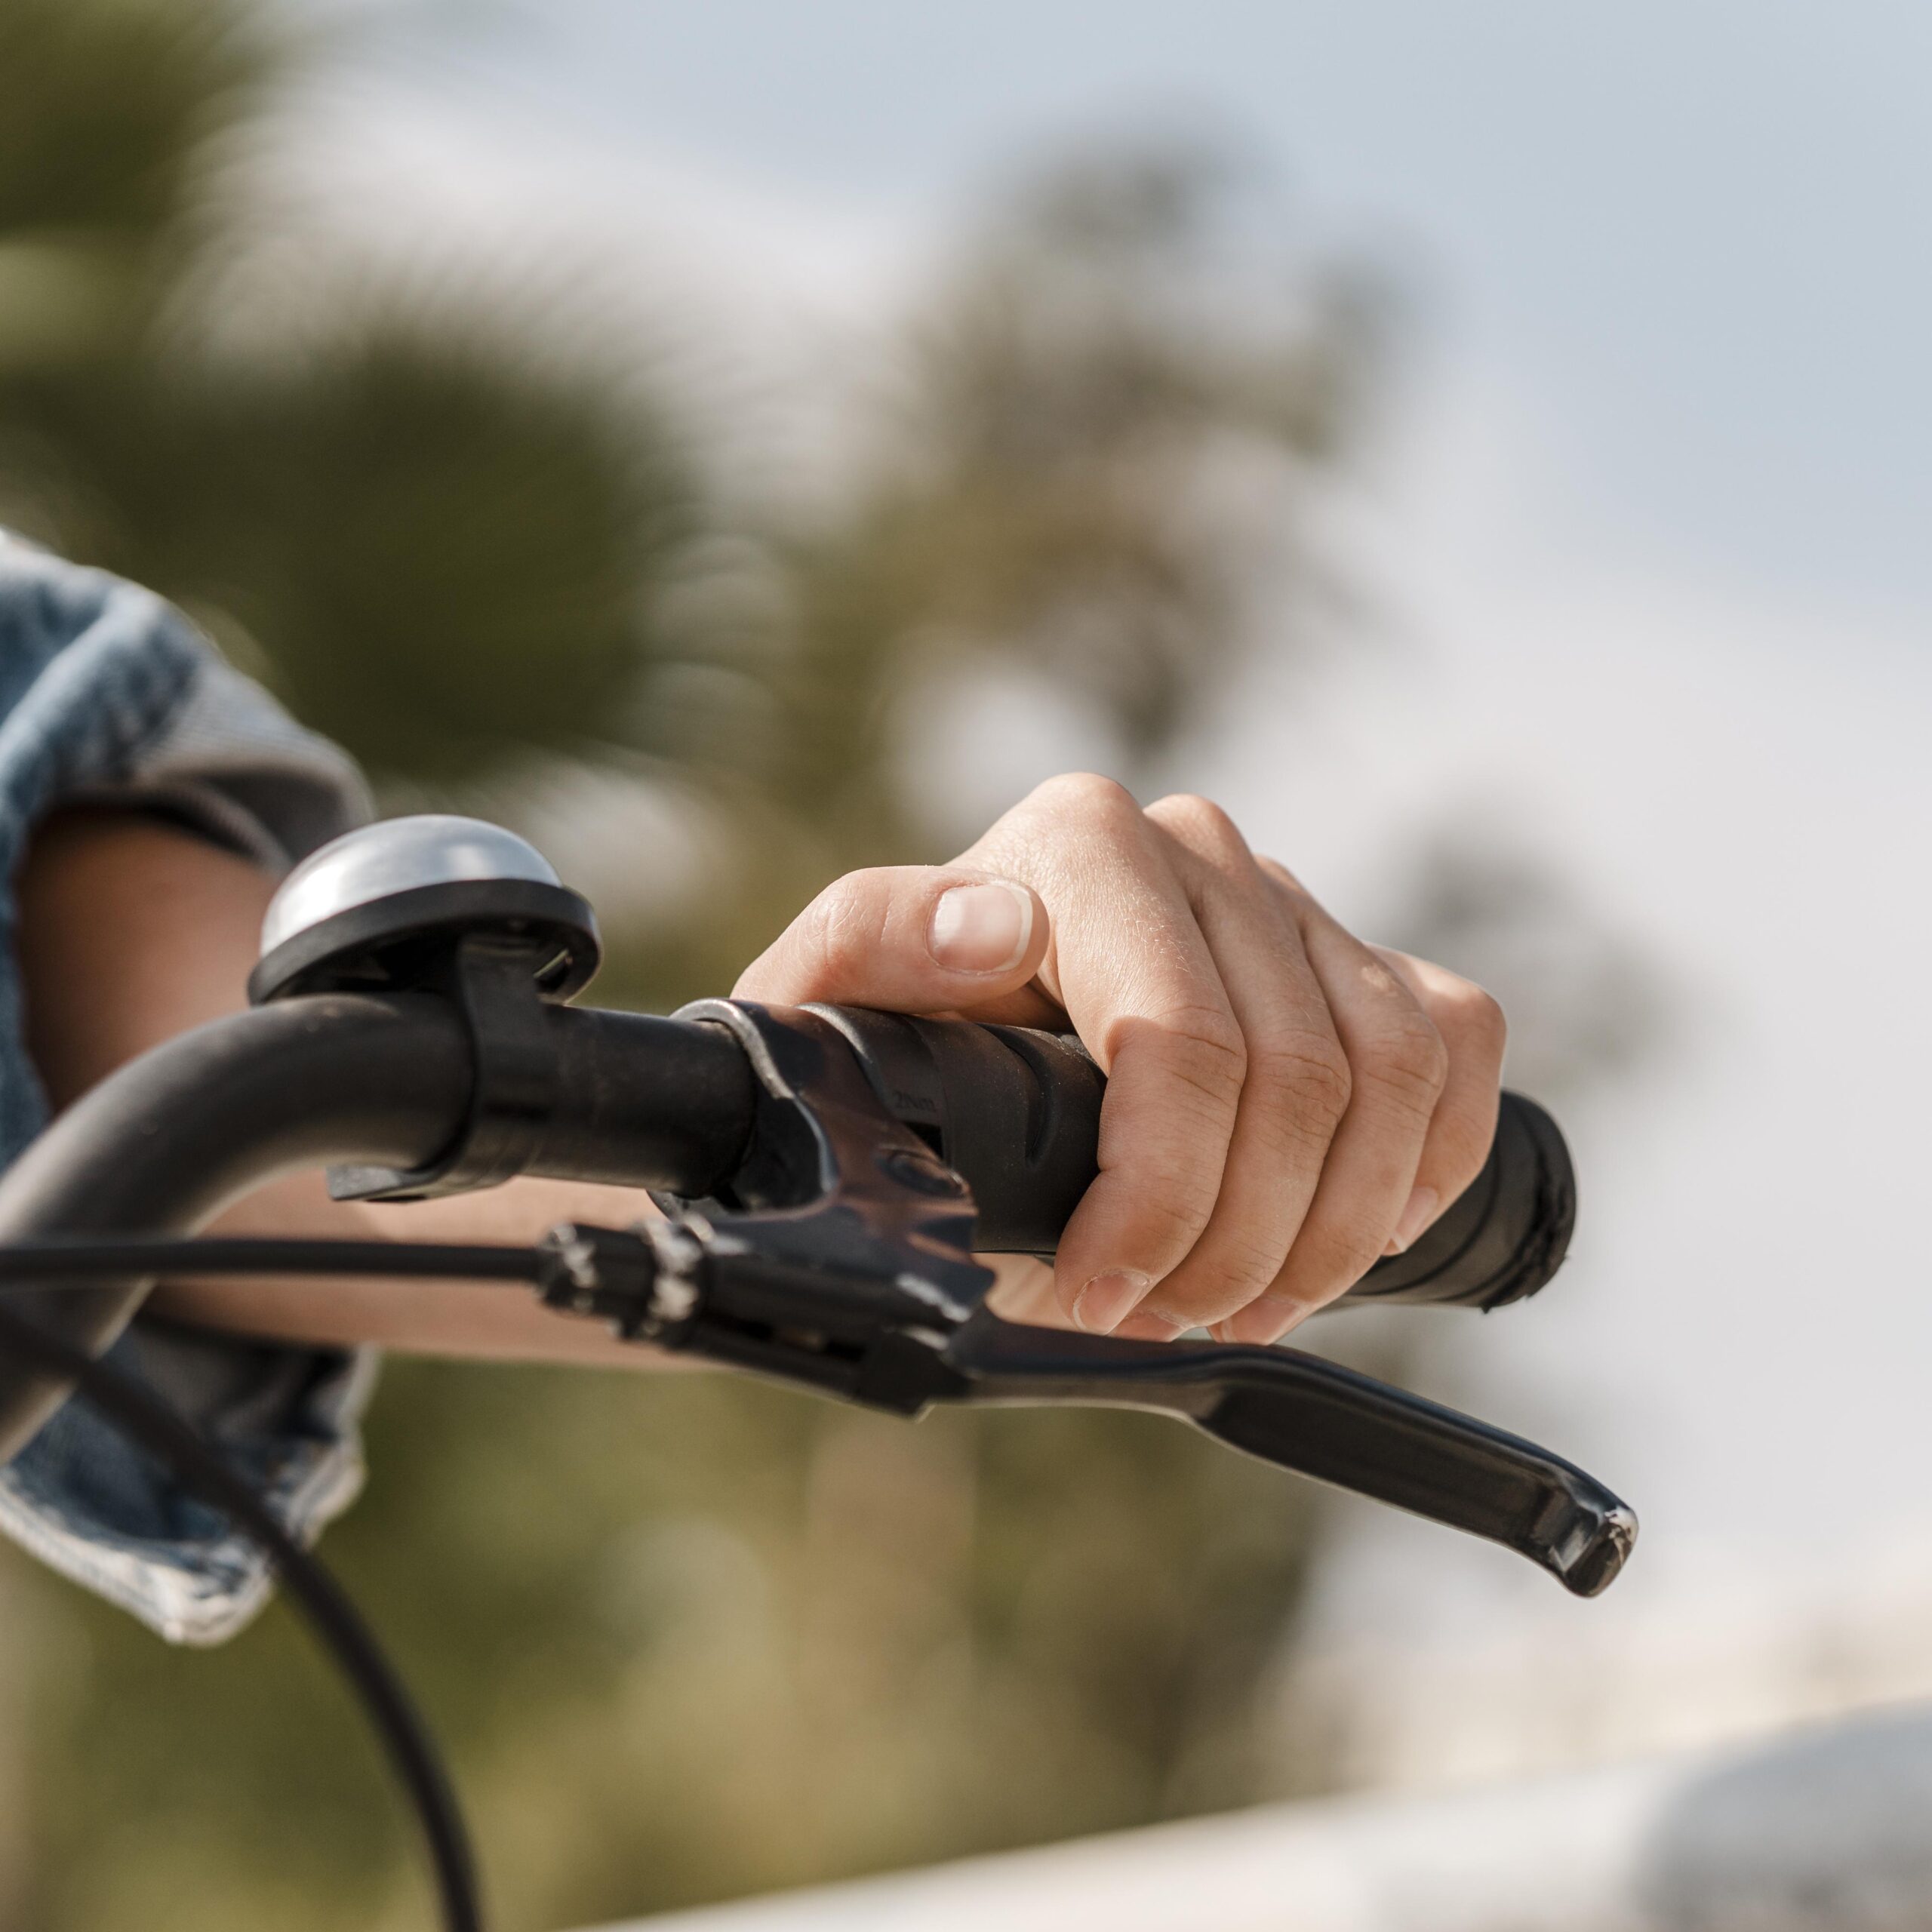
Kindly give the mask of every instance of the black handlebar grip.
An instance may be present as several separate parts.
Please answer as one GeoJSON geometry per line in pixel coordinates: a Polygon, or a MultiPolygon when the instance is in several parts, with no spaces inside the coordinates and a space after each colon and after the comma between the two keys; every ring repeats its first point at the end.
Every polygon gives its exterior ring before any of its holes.
{"type": "MultiPolygon", "coordinates": [[[[975,1243],[983,1251],[1053,1255],[1063,1226],[1097,1171],[1098,1120],[1106,1080],[1075,1039],[1028,1029],[909,1018],[860,1009],[814,1007],[851,1041],[880,1100],[968,1180],[980,1212],[975,1243]]],[[[1494,1308],[1534,1294],[1554,1275],[1564,1258],[1574,1223],[1577,1189],[1568,1151],[1554,1120],[1533,1100],[1506,1092],[1490,1156],[1477,1179],[1405,1254],[1380,1260],[1349,1292],[1348,1300],[1494,1308]]]]}

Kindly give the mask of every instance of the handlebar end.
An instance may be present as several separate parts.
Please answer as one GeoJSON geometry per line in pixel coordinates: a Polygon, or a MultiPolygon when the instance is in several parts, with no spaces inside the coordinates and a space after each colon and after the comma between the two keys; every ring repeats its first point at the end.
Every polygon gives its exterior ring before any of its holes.
{"type": "Polygon", "coordinates": [[[1620,1574],[1635,1544],[1639,1526],[1635,1514],[1626,1505],[1617,1502],[1594,1521],[1580,1521],[1577,1533],[1544,1558],[1546,1566],[1571,1593],[1582,1598],[1594,1598],[1604,1592],[1620,1574]]]}

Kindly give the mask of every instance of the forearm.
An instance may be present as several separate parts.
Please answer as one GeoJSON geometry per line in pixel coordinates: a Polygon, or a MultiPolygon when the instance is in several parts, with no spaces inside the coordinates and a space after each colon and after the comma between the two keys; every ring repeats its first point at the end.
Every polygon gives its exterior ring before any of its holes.
{"type": "MultiPolygon", "coordinates": [[[[220,1278],[166,1284],[157,1289],[149,1306],[168,1318],[284,1339],[346,1345],[370,1342],[403,1351],[459,1356],[638,1367],[663,1365],[659,1352],[618,1340],[600,1324],[549,1310],[525,1286],[401,1279],[220,1278]]],[[[399,1206],[331,1201],[319,1174],[303,1174],[269,1185],[234,1205],[210,1226],[213,1234],[263,1236],[313,1235],[415,1241],[531,1242],[561,1220],[623,1226],[655,1211],[645,1196],[627,1189],[545,1180],[517,1180],[480,1192],[399,1206]]]]}
{"type": "MultiPolygon", "coordinates": [[[[49,822],[35,838],[21,876],[19,946],[30,1051],[57,1111],[151,1045],[243,1006],[261,918],[274,884],[259,869],[189,834],[139,816],[104,812],[69,814],[49,822]]],[[[164,1284],[152,1305],[171,1318],[283,1338],[465,1355],[645,1366],[663,1363],[655,1352],[617,1341],[598,1325],[551,1312],[525,1288],[413,1281],[229,1280],[164,1284]]],[[[654,1211],[641,1192],[586,1184],[523,1180],[479,1193],[403,1206],[332,1202],[318,1174],[281,1180],[232,1206],[211,1231],[260,1235],[303,1235],[423,1240],[531,1241],[560,1220],[623,1224],[654,1211]]]]}

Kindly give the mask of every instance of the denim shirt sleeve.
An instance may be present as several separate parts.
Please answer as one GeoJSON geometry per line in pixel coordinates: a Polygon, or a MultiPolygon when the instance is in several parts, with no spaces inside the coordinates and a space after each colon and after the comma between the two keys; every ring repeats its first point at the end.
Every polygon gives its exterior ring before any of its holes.
{"type": "MultiPolygon", "coordinates": [[[[82,801],[119,802],[162,810],[278,870],[368,817],[367,798],[356,770],[339,750],[296,725],[262,690],[227,666],[178,611],[137,586],[58,559],[0,531],[0,1166],[12,1161],[46,1121],[48,1107],[24,1044],[13,884],[31,828],[51,808],[82,801]]],[[[171,1641],[212,1644],[239,1629],[268,1598],[271,1578],[257,1552],[78,1401],[69,1401],[0,1474],[0,1527],[49,1565],[130,1611],[171,1641]]],[[[374,1378],[371,1353],[261,1343],[166,1323],[142,1315],[116,1340],[109,1358],[192,1421],[251,1475],[293,1532],[309,1540],[352,1500],[362,1476],[358,1423],[374,1378]]]]}

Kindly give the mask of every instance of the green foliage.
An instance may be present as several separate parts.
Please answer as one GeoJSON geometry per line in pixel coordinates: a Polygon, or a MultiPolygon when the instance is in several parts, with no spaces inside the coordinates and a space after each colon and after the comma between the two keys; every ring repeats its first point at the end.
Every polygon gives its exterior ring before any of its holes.
{"type": "Polygon", "coordinates": [[[115,522],[115,481],[99,459],[124,441],[154,384],[154,342],[159,307],[180,262],[201,140],[244,111],[264,72],[268,54],[245,8],[223,0],[183,5],[166,0],[12,0],[0,21],[0,435],[5,436],[5,514],[30,528],[95,540],[115,522]]]}
{"type": "Polygon", "coordinates": [[[83,449],[92,481],[113,505],[112,517],[50,517],[55,534],[90,523],[95,542],[64,546],[165,589],[272,681],[297,714],[362,758],[376,777],[450,787],[495,771],[512,754],[592,746],[623,715],[652,645],[639,591],[684,519],[689,494],[668,441],[620,434],[588,391],[531,371],[503,350],[388,318],[294,370],[226,381],[156,363],[122,386],[120,415],[104,415],[98,398],[42,392],[37,421],[47,444],[83,449]]]}
{"type": "Polygon", "coordinates": [[[0,23],[0,72],[7,76],[8,113],[0,118],[0,229],[11,234],[84,232],[121,241],[143,254],[153,250],[179,214],[200,137],[217,129],[235,113],[243,91],[260,75],[265,51],[253,10],[230,0],[12,0],[0,23]]]}
{"type": "Polygon", "coordinates": [[[191,272],[213,250],[195,198],[198,146],[264,96],[278,63],[251,10],[232,4],[30,3],[0,26],[8,112],[0,115],[0,294],[40,293],[51,325],[0,344],[0,512],[69,552],[152,583],[204,617],[307,719],[364,758],[376,777],[445,788],[478,780],[519,754],[590,746],[629,729],[632,696],[657,651],[648,592],[696,513],[685,455],[664,423],[603,393],[592,371],[559,374],[528,343],[484,320],[463,326],[372,292],[317,346],[247,367],[212,356],[195,340],[191,272]]]}
{"type": "Polygon", "coordinates": [[[626,727],[629,700],[654,647],[645,611],[645,588],[691,518],[691,490],[669,439],[601,405],[593,386],[540,374],[506,349],[407,321],[379,325],[275,377],[214,390],[192,426],[217,460],[221,484],[198,509],[196,601],[217,605],[264,645],[274,682],[297,715],[355,752],[377,776],[447,787],[489,774],[513,753],[589,749],[626,727]]]}

